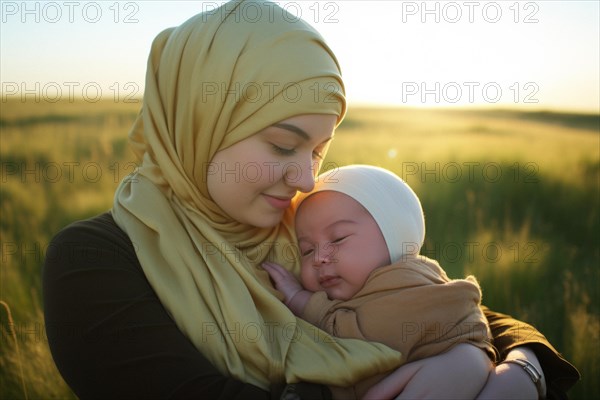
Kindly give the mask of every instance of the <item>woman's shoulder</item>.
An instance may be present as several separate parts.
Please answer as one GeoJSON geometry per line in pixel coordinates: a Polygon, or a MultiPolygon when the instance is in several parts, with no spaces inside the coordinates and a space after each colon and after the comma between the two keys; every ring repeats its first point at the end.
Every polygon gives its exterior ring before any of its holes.
{"type": "Polygon", "coordinates": [[[86,244],[94,243],[98,245],[112,243],[131,243],[126,233],[118,227],[114,220],[109,210],[105,213],[83,220],[73,222],[65,227],[56,234],[52,240],[52,245],[57,246],[69,245],[78,246],[86,244]]]}
{"type": "Polygon", "coordinates": [[[75,238],[79,235],[84,235],[86,236],[91,235],[104,236],[109,235],[109,236],[122,234],[126,236],[126,235],[116,224],[110,211],[108,211],[87,219],[75,221],[66,226],[58,232],[54,238],[54,240],[60,240],[66,237],[75,238]]]}
{"type": "Polygon", "coordinates": [[[111,260],[137,264],[137,258],[135,254],[135,248],[127,234],[116,224],[110,212],[106,212],[88,219],[76,221],[68,225],[57,233],[51,241],[46,254],[46,265],[55,263],[77,265],[83,262],[87,263],[105,262],[111,260]]]}

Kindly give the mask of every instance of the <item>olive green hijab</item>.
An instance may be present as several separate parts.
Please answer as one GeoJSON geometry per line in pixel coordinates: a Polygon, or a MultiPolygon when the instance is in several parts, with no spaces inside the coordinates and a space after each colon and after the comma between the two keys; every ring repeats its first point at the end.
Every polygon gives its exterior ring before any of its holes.
{"type": "Polygon", "coordinates": [[[345,113],[343,86],[336,59],[319,34],[307,24],[271,3],[241,0],[224,4],[221,8],[195,16],[178,27],[164,30],[153,42],[148,64],[143,107],[130,133],[130,142],[140,161],[139,170],[122,182],[116,192],[112,212],[116,222],[131,238],[146,277],[179,328],[214,365],[225,374],[266,389],[273,383],[306,381],[345,386],[372,375],[390,370],[400,364],[400,355],[384,346],[355,340],[336,339],[294,316],[280,301],[260,263],[266,259],[279,262],[298,274],[299,264],[295,256],[291,211],[287,212],[280,226],[267,229],[244,225],[231,219],[211,200],[206,183],[208,164],[216,152],[234,144],[277,122],[296,115],[316,113],[337,115],[340,121],[345,113]]]}

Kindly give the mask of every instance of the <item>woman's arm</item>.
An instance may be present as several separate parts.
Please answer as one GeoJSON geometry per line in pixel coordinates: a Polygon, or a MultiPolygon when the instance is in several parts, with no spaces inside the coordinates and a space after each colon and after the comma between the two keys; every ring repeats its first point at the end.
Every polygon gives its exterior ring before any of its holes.
{"type": "Polygon", "coordinates": [[[501,398],[506,399],[538,399],[547,397],[547,390],[541,367],[537,358],[532,351],[524,347],[518,347],[510,351],[507,355],[506,359],[501,363],[492,371],[484,388],[477,398],[478,400],[497,399],[501,398]],[[534,370],[539,372],[539,390],[537,384],[534,383],[530,375],[519,365],[508,360],[525,360],[533,365],[534,370]]]}
{"type": "MultiPolygon", "coordinates": [[[[530,376],[517,364],[501,362],[508,359],[521,358],[533,363],[544,376],[546,397],[552,399],[565,399],[566,393],[580,378],[579,372],[557,352],[542,334],[530,325],[503,314],[498,313],[482,307],[490,325],[495,346],[500,353],[500,362],[492,372],[479,398],[501,398],[505,399],[516,398],[538,399],[540,395],[530,376]]],[[[451,373],[466,368],[463,364],[464,358],[455,348],[441,355],[428,358],[400,367],[374,388],[372,394],[379,390],[385,390],[390,394],[390,387],[402,390],[405,385],[411,384],[417,393],[427,393],[427,397],[442,399],[447,388],[469,384],[470,379],[466,379],[464,375],[451,373]],[[419,363],[416,369],[414,363],[419,363]]],[[[542,396],[544,390],[542,385],[542,396]]]]}
{"type": "MultiPolygon", "coordinates": [[[[109,213],[90,220],[76,223],[59,233],[50,244],[43,272],[44,306],[48,340],[54,360],[67,383],[80,398],[157,398],[266,399],[278,398],[285,386],[281,385],[269,393],[259,388],[224,376],[197,350],[171,319],[144,276],[129,238],[115,225],[109,213]]],[[[329,390],[319,385],[302,384],[287,388],[306,398],[328,398],[329,390]]]]}
{"type": "Polygon", "coordinates": [[[371,387],[362,400],[378,400],[395,398],[400,399],[465,399],[474,398],[484,386],[493,365],[487,354],[478,347],[465,343],[459,343],[448,351],[441,354],[409,363],[399,368],[371,387]]]}
{"type": "MultiPolygon", "coordinates": [[[[545,389],[547,398],[565,398],[568,390],[580,379],[580,375],[576,368],[565,359],[549,342],[539,331],[529,324],[516,320],[510,316],[492,311],[486,307],[482,306],[485,315],[489,322],[495,346],[499,352],[501,361],[510,358],[524,358],[542,368],[540,371],[544,376],[545,389]]],[[[514,364],[500,364],[496,369],[497,375],[506,374],[502,371],[511,371],[517,373],[526,378],[533,384],[522,368],[514,364]]]]}

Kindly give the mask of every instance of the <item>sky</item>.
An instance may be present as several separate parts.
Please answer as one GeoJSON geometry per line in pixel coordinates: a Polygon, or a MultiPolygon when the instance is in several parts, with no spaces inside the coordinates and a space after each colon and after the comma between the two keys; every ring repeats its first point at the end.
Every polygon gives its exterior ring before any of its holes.
{"type": "MultiPolygon", "coordinates": [[[[299,0],[275,2],[288,11],[315,26],[325,38],[340,61],[350,104],[391,105],[418,107],[480,107],[567,111],[600,112],[600,1],[441,1],[299,0]]],[[[75,97],[110,99],[119,102],[142,94],[148,52],[153,38],[163,29],[177,25],[199,12],[213,12],[224,1],[1,1],[1,16],[0,47],[1,101],[13,98],[35,99],[48,102],[75,97]]],[[[247,18],[253,18],[252,10],[248,9],[247,18]]]]}

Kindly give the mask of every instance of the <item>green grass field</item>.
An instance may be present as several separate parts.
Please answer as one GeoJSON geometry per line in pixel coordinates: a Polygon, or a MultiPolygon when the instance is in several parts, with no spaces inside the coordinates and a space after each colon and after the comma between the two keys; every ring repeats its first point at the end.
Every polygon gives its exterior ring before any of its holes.
{"type": "MultiPolygon", "coordinates": [[[[481,282],[485,305],[536,325],[582,374],[582,381],[570,392],[571,398],[600,398],[600,271],[600,116],[543,112],[489,111],[352,108],[339,130],[325,162],[325,168],[352,163],[375,164],[392,170],[409,182],[420,197],[426,214],[427,238],[422,254],[438,259],[452,278],[474,273],[481,282]]],[[[3,102],[0,119],[1,137],[0,235],[1,239],[0,298],[1,333],[0,354],[0,398],[74,398],[52,362],[45,337],[40,288],[41,267],[51,236],[68,223],[109,209],[116,184],[136,167],[125,138],[138,109],[139,104],[3,102]]]]}

